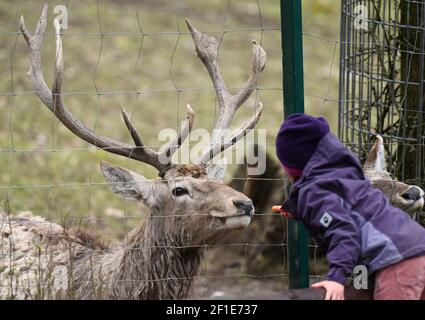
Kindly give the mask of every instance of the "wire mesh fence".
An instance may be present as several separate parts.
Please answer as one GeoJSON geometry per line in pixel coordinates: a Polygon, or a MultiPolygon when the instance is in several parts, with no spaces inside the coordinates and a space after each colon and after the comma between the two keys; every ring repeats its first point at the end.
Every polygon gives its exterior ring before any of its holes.
{"type": "MultiPolygon", "coordinates": [[[[424,26],[424,5],[422,1],[396,1],[343,1],[342,6],[341,41],[340,115],[340,125],[339,134],[344,143],[350,146],[360,159],[365,159],[371,147],[375,135],[379,134],[384,138],[387,162],[387,170],[400,180],[410,184],[423,186],[423,116],[424,26]]],[[[422,221],[424,214],[418,214],[416,218],[422,221]]]]}
{"type": "MultiPolygon", "coordinates": [[[[280,15],[278,1],[239,1],[235,0],[183,1],[77,1],[51,2],[42,51],[43,68],[48,86],[52,83],[56,58],[53,18],[66,11],[68,22],[67,29],[61,30],[65,65],[63,89],[61,95],[63,102],[79,120],[97,133],[130,143],[131,137],[120,117],[120,105],[125,106],[142,135],[145,146],[159,149],[158,132],[165,128],[178,129],[185,116],[185,105],[190,102],[195,112],[195,126],[210,131],[219,112],[219,103],[207,72],[197,57],[190,33],[185,24],[186,17],[199,29],[219,39],[219,64],[229,91],[233,94],[242,88],[249,75],[252,39],[256,39],[267,52],[267,66],[257,83],[253,95],[237,113],[234,122],[235,129],[252,113],[260,100],[265,108],[257,127],[267,129],[266,141],[259,146],[268,153],[268,171],[261,177],[247,176],[241,164],[229,163],[225,182],[257,199],[256,213],[249,229],[235,232],[214,244],[168,245],[163,248],[157,244],[147,247],[159,249],[196,249],[201,253],[198,273],[175,275],[172,270],[145,281],[169,283],[179,280],[195,280],[195,296],[204,297],[224,293],[243,294],[251,290],[283,290],[286,286],[287,276],[285,219],[271,213],[270,206],[284,197],[284,181],[278,167],[274,167],[274,137],[283,117],[281,75],[280,15]],[[266,195],[257,192],[269,189],[266,195]]],[[[38,99],[26,74],[28,70],[28,51],[19,26],[19,18],[23,14],[29,32],[34,32],[44,2],[32,0],[0,3],[1,72],[3,76],[0,82],[0,191],[2,211],[15,215],[26,210],[60,225],[95,230],[113,243],[119,239],[125,248],[143,222],[154,223],[147,215],[149,209],[137,203],[124,201],[112,194],[97,164],[105,160],[137,172],[148,178],[157,178],[156,170],[137,162],[111,155],[105,150],[91,146],[70,133],[38,99]]],[[[306,112],[326,116],[335,131],[337,127],[337,105],[339,9],[332,1],[307,1],[304,6],[305,87],[306,112]]],[[[326,268],[317,256],[316,246],[311,245],[311,277],[316,280],[326,268]]],[[[174,219],[169,213],[157,216],[159,220],[174,219]]],[[[104,247],[91,249],[93,256],[104,251],[104,247]]],[[[205,214],[196,213],[193,217],[201,219],[205,214]]],[[[188,141],[187,147],[194,147],[196,142],[188,141]]],[[[93,279],[80,279],[80,284],[93,279]]],[[[102,282],[107,288],[108,278],[102,282]]]]}
{"type": "Polygon", "coordinates": [[[396,1],[343,1],[343,24],[341,36],[343,54],[342,57],[340,90],[341,94],[341,128],[340,135],[346,143],[351,144],[354,151],[363,159],[370,148],[370,142],[374,134],[380,134],[385,138],[389,169],[401,180],[421,185],[423,181],[423,127],[422,123],[423,95],[423,75],[424,35],[423,29],[424,19],[423,1],[396,1]]]}

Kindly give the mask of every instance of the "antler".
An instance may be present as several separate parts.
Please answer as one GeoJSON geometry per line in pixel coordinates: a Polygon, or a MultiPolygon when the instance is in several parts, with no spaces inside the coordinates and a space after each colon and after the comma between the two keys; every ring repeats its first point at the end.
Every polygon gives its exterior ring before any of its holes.
{"type": "Polygon", "coordinates": [[[30,59],[30,67],[27,75],[31,80],[34,91],[41,100],[68,129],[80,138],[97,147],[109,152],[146,163],[156,168],[161,176],[172,166],[171,161],[171,157],[184,141],[192,128],[194,119],[194,113],[190,105],[187,105],[187,117],[183,124],[180,132],[175,140],[163,147],[163,151],[159,153],[143,145],[142,141],[126,110],[122,106],[122,116],[134,142],[135,146],[123,143],[97,134],[77,119],[67,110],[62,101],[61,92],[64,69],[62,43],[60,31],[61,28],[59,23],[55,18],[54,22],[56,49],[56,58],[53,87],[52,92],[48,87],[44,79],[41,60],[41,49],[43,38],[47,23],[47,17],[48,5],[45,4],[38,22],[34,35],[30,35],[26,29],[23,16],[21,16],[20,23],[20,28],[28,46],[30,59]]]}
{"type": "Polygon", "coordinates": [[[263,71],[266,61],[266,54],[261,45],[254,40],[252,42],[252,68],[249,78],[242,89],[235,95],[231,95],[227,89],[218,65],[218,56],[219,42],[213,37],[199,31],[186,19],[187,25],[191,33],[196,49],[198,56],[208,71],[217,95],[219,106],[219,114],[216,120],[214,128],[212,143],[209,149],[201,155],[199,162],[206,163],[218,154],[234,144],[248,133],[250,129],[254,128],[260,117],[264,107],[259,103],[253,117],[240,129],[236,130],[226,142],[221,142],[221,138],[222,130],[229,128],[236,112],[241,105],[247,100],[254,90],[260,73],[263,71]]]}

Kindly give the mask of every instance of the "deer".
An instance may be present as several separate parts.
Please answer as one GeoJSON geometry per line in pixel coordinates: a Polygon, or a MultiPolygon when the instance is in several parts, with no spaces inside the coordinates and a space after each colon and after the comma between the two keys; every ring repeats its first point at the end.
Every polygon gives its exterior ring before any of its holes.
{"type": "Polygon", "coordinates": [[[417,213],[424,207],[424,191],[419,187],[414,185],[410,185],[392,178],[387,169],[383,138],[378,134],[374,143],[363,166],[363,170],[366,176],[371,182],[372,186],[381,190],[390,201],[392,205],[401,209],[413,217],[417,213]]]}
{"type": "MultiPolygon", "coordinates": [[[[13,214],[0,213],[0,297],[13,299],[185,299],[192,295],[193,280],[197,277],[206,246],[211,245],[233,231],[246,228],[250,223],[254,210],[252,202],[248,197],[223,183],[226,162],[211,163],[214,158],[226,149],[231,147],[255,127],[264,108],[259,102],[254,113],[241,128],[234,130],[228,139],[223,140],[213,139],[208,147],[193,164],[174,164],[171,158],[188,136],[194,122],[194,112],[188,104],[186,117],[176,138],[162,146],[158,152],[145,145],[124,106],[120,112],[135,146],[126,144],[98,134],[86,126],[65,107],[61,98],[64,66],[60,23],[54,19],[56,54],[53,85],[51,91],[44,80],[41,61],[41,48],[47,23],[48,7],[45,3],[34,34],[29,34],[22,15],[20,19],[20,28],[29,50],[30,67],[27,75],[37,96],[64,126],[81,139],[107,152],[145,163],[158,170],[158,178],[150,179],[127,169],[105,162],[100,163],[100,168],[112,191],[123,199],[143,203],[147,208],[146,219],[121,242],[106,243],[98,233],[88,230],[69,228],[28,212],[13,214]]],[[[247,82],[234,96],[229,93],[219,69],[218,58],[219,42],[213,37],[197,30],[190,21],[186,20],[198,56],[208,72],[216,93],[219,111],[213,130],[228,129],[237,110],[250,97],[256,86],[257,80],[266,65],[266,53],[260,44],[254,40],[252,44],[251,70],[247,82]]]]}

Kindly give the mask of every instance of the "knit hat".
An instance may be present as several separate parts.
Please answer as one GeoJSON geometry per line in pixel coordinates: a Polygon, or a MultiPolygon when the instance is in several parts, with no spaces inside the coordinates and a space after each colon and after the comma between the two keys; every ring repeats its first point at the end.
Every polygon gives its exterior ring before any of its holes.
{"type": "Polygon", "coordinates": [[[316,118],[306,114],[300,113],[290,114],[282,124],[276,138],[276,151],[278,158],[289,174],[296,176],[301,175],[302,171],[314,152],[319,142],[330,130],[327,121],[322,117],[316,118]]]}

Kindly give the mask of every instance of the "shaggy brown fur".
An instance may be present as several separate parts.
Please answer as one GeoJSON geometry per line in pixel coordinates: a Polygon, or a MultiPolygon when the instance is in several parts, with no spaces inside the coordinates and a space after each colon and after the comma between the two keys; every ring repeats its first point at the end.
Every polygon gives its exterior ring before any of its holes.
{"type": "MultiPolygon", "coordinates": [[[[12,299],[58,299],[62,298],[79,299],[180,299],[190,296],[193,281],[197,274],[205,245],[213,243],[233,230],[246,227],[251,219],[235,205],[234,201],[250,201],[247,197],[215,180],[207,178],[204,167],[186,166],[178,166],[168,171],[164,179],[151,180],[146,201],[151,203],[145,222],[130,233],[125,241],[117,243],[105,243],[98,234],[82,229],[68,229],[27,212],[12,216],[0,213],[0,297],[12,299]],[[176,197],[171,192],[178,184],[190,189],[190,196],[176,197]],[[66,272],[58,273],[58,267],[66,272]]],[[[121,174],[123,169],[117,169],[121,174]]]]}

